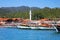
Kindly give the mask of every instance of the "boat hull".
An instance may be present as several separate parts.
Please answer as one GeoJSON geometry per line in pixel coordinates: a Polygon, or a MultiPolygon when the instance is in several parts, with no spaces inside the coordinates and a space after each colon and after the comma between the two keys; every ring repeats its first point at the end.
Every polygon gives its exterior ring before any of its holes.
{"type": "Polygon", "coordinates": [[[34,27],[22,26],[17,26],[17,28],[22,29],[34,29],[37,30],[46,29],[50,30],[48,29],[55,29],[53,27],[49,28],[51,27],[34,27]]]}

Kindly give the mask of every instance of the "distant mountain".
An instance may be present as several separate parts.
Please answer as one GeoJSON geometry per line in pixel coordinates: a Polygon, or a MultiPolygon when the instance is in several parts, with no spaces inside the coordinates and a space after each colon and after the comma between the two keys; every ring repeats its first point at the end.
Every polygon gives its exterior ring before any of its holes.
{"type": "MultiPolygon", "coordinates": [[[[4,7],[0,8],[0,10],[4,10],[3,13],[5,11],[16,12],[16,11],[25,12],[30,10],[30,7],[26,6],[21,6],[19,7],[4,7]]],[[[31,7],[31,10],[39,10],[41,8],[35,7],[31,7]]]]}
{"type": "Polygon", "coordinates": [[[31,7],[25,6],[21,6],[19,7],[1,7],[0,10],[0,17],[10,17],[8,18],[16,17],[25,18],[29,18],[29,12],[30,8],[32,11],[32,19],[39,19],[44,17],[45,18],[60,18],[60,8],[51,8],[47,7],[43,8],[33,7],[29,8],[31,7]]]}

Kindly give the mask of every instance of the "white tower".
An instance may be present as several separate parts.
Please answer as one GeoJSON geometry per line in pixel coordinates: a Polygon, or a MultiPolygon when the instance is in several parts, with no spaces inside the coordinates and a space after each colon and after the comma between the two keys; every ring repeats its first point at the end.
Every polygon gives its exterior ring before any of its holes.
{"type": "Polygon", "coordinates": [[[30,18],[30,21],[32,16],[31,15],[32,13],[30,8],[29,14],[30,18]]]}

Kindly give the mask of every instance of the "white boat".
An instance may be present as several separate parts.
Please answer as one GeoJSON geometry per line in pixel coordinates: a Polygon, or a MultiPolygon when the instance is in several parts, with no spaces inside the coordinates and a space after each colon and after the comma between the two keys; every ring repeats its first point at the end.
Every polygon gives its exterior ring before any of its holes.
{"type": "Polygon", "coordinates": [[[38,29],[36,30],[45,29],[49,29],[47,30],[52,29],[56,29],[53,27],[49,28],[51,27],[35,27],[23,26],[17,26],[17,28],[22,29],[38,29]]]}

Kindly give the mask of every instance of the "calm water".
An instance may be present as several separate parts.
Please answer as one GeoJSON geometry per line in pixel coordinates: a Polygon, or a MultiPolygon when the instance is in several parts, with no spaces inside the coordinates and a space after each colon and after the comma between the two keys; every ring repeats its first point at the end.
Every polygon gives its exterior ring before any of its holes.
{"type": "Polygon", "coordinates": [[[60,33],[56,33],[56,31],[54,30],[24,30],[20,29],[8,28],[0,28],[0,40],[59,40],[60,38],[60,33]]]}

